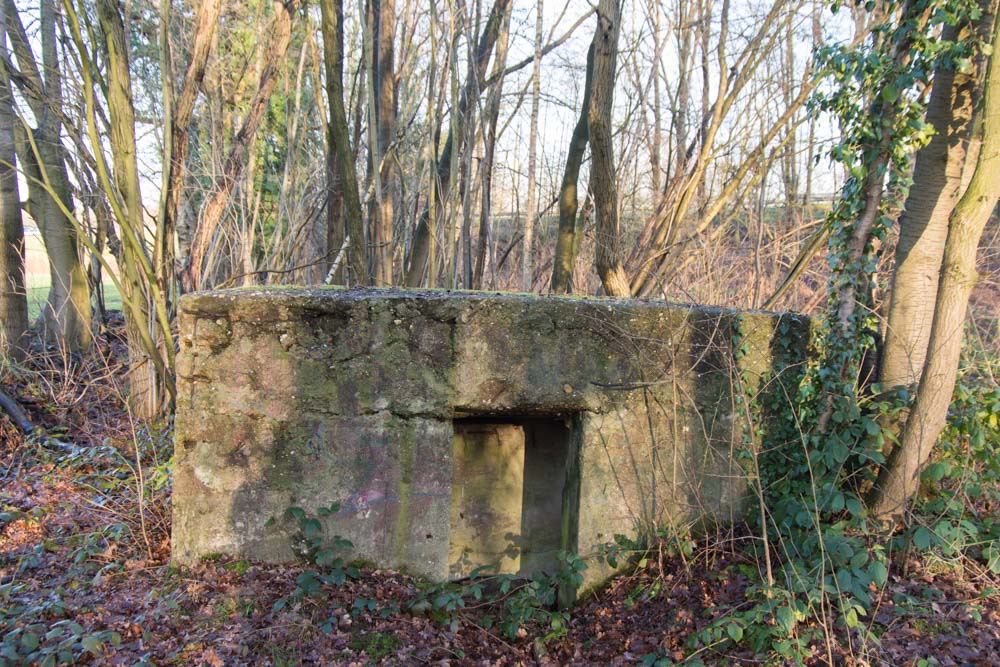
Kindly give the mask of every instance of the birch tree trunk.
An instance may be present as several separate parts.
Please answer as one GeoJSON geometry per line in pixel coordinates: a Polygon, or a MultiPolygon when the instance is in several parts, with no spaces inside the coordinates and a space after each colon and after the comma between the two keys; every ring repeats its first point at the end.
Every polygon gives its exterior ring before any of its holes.
{"type": "Polygon", "coordinates": [[[540,97],[540,71],[543,34],[543,0],[537,0],[531,103],[528,155],[528,179],[522,262],[522,290],[526,292],[533,291],[533,274],[532,257],[535,222],[536,194],[536,163],[539,107],[540,97]]]}

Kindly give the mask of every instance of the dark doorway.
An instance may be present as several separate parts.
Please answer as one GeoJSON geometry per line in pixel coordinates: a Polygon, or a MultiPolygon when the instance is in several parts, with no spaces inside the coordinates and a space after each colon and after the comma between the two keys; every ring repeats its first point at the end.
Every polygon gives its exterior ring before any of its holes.
{"type": "Polygon", "coordinates": [[[451,533],[449,555],[450,577],[454,579],[465,577],[481,566],[491,566],[500,572],[528,576],[537,571],[553,572],[556,565],[555,555],[564,546],[562,532],[571,427],[568,418],[502,418],[467,418],[454,421],[451,533]]]}

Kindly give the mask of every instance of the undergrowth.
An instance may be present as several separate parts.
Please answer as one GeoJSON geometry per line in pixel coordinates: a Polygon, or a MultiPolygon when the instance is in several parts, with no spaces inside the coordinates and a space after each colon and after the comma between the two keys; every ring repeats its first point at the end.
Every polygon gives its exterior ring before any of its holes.
{"type": "Polygon", "coordinates": [[[1000,574],[1000,416],[1000,391],[996,371],[1000,366],[1000,359],[983,357],[982,350],[967,349],[952,400],[946,425],[938,443],[935,459],[923,472],[923,491],[915,507],[912,524],[897,540],[897,548],[903,553],[908,547],[933,554],[958,567],[980,565],[993,575],[1000,574]]]}
{"type": "MultiPolygon", "coordinates": [[[[757,378],[737,369],[734,382],[739,394],[738,414],[744,423],[742,462],[758,501],[751,504],[751,556],[760,564],[758,581],[746,590],[751,606],[728,611],[690,640],[692,651],[747,645],[754,653],[797,664],[813,658],[818,644],[831,664],[838,639],[846,639],[851,654],[862,656],[879,642],[871,618],[888,580],[890,553],[903,545],[947,557],[973,556],[994,571],[997,567],[997,521],[981,509],[994,506],[996,488],[996,384],[970,374],[960,383],[937,461],[926,470],[924,479],[935,491],[920,502],[910,529],[894,540],[886,540],[864,503],[895,437],[890,426],[908,406],[908,394],[901,388],[889,389],[870,383],[879,322],[874,309],[876,267],[896,215],[911,183],[911,158],[934,131],[923,121],[925,108],[920,92],[928,86],[930,74],[943,64],[957,68],[980,47],[971,40],[957,44],[936,37],[941,27],[977,18],[978,3],[922,0],[904,4],[898,17],[891,12],[872,28],[873,38],[861,44],[825,46],[816,53],[819,71],[831,84],[813,97],[812,108],[839,118],[843,136],[830,155],[849,175],[825,223],[829,233],[828,258],[831,271],[826,312],[814,330],[809,364],[802,372],[757,378]],[[886,192],[873,198],[872,189],[886,192]]],[[[802,345],[779,326],[775,352],[779,357],[788,345],[802,345]]],[[[739,325],[734,333],[735,368],[746,351],[739,325]]],[[[872,3],[854,2],[858,9],[870,11],[872,3]]]]}
{"type": "MultiPolygon", "coordinates": [[[[565,634],[570,620],[569,611],[559,608],[560,592],[575,591],[581,586],[587,565],[576,554],[560,551],[555,555],[556,565],[552,573],[537,571],[528,576],[495,572],[495,568],[488,566],[477,568],[466,579],[456,582],[417,582],[417,594],[406,600],[355,598],[350,613],[354,616],[372,612],[383,618],[404,611],[415,616],[426,616],[454,632],[464,622],[489,630],[495,627],[509,640],[524,635],[526,626],[548,626],[548,631],[539,639],[542,643],[565,634]]],[[[297,506],[287,509],[281,518],[292,527],[291,542],[293,549],[309,567],[298,575],[295,588],[290,595],[280,598],[273,606],[274,612],[301,604],[306,598],[323,599],[329,587],[341,586],[347,579],[355,579],[361,576],[357,567],[345,561],[343,555],[353,548],[353,543],[337,535],[328,535],[323,520],[339,511],[340,505],[336,502],[328,507],[320,507],[314,515],[297,506]]],[[[336,627],[338,618],[328,618],[319,625],[326,633],[336,627]]]]}

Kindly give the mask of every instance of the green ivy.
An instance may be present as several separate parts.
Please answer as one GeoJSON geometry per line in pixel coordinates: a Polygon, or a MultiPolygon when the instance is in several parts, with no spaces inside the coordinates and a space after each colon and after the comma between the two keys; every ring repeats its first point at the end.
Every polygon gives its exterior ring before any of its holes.
{"type": "Polygon", "coordinates": [[[578,556],[569,552],[560,551],[556,555],[557,567],[553,573],[535,572],[527,579],[511,574],[489,575],[490,567],[477,568],[466,581],[460,583],[450,582],[424,585],[419,593],[406,606],[408,611],[416,615],[426,615],[455,632],[469,613],[469,607],[488,608],[493,611],[478,618],[477,623],[487,629],[497,626],[508,639],[514,639],[525,625],[532,623],[547,625],[550,631],[541,638],[543,642],[567,634],[570,618],[569,612],[558,608],[559,591],[563,588],[577,589],[583,584],[583,573],[588,567],[578,556]]]}
{"type": "MultiPolygon", "coordinates": [[[[864,384],[865,357],[873,351],[878,324],[872,305],[879,255],[910,185],[911,158],[934,131],[924,121],[923,93],[934,70],[943,64],[961,68],[974,54],[977,44],[948,42],[939,38],[941,27],[976,18],[981,10],[973,0],[918,0],[907,2],[874,27],[861,44],[835,44],[820,48],[815,55],[821,86],[809,105],[813,113],[828,113],[839,119],[842,136],[829,155],[849,175],[825,223],[829,230],[828,260],[831,271],[826,312],[813,331],[809,366],[763,379],[756,386],[740,368],[740,356],[746,353],[740,321],[735,324],[734,339],[736,384],[743,389],[737,412],[744,425],[741,463],[763,502],[750,504],[758,559],[768,545],[773,578],[749,589],[750,608],[724,613],[690,640],[694,652],[737,642],[790,662],[802,662],[819,636],[818,624],[803,626],[804,620],[831,613],[839,625],[866,637],[864,618],[872,609],[874,592],[884,587],[888,574],[884,546],[871,529],[862,496],[884,461],[883,448],[893,435],[882,428],[887,416],[905,408],[907,396],[864,384]],[[867,207],[873,214],[870,227],[858,227],[867,207]],[[872,209],[870,196],[878,190],[878,206],[872,209]]],[[[779,322],[773,346],[777,358],[774,367],[781,367],[780,357],[802,340],[793,340],[793,328],[779,322]]],[[[854,6],[872,13],[876,3],[856,0],[854,6]]],[[[833,2],[834,12],[845,3],[833,2]]]]}
{"type": "Polygon", "coordinates": [[[273,606],[273,611],[277,612],[286,607],[292,607],[306,598],[322,597],[325,585],[340,586],[349,578],[357,578],[361,575],[356,568],[345,563],[341,554],[353,547],[352,543],[338,535],[330,536],[326,534],[323,519],[337,513],[340,508],[339,502],[335,502],[328,507],[320,507],[314,516],[299,507],[290,507],[283,513],[283,519],[294,524],[296,530],[292,537],[292,548],[303,560],[316,567],[301,572],[296,579],[296,587],[290,595],[277,600],[273,606]]]}
{"type": "Polygon", "coordinates": [[[69,609],[62,601],[62,591],[56,589],[42,602],[36,601],[29,605],[20,603],[23,585],[15,584],[0,585],[0,628],[4,629],[0,641],[0,667],[19,665],[34,665],[49,666],[78,664],[88,655],[92,658],[102,658],[108,648],[118,646],[121,642],[121,635],[112,631],[89,631],[73,618],[69,609]]]}
{"type": "Polygon", "coordinates": [[[899,540],[899,547],[911,546],[922,551],[933,551],[945,558],[970,557],[981,562],[994,574],[1000,574],[1000,522],[996,511],[1000,504],[1000,393],[994,361],[984,364],[964,363],[954,390],[946,425],[935,450],[935,461],[923,471],[924,490],[914,508],[915,522],[899,540]]]}

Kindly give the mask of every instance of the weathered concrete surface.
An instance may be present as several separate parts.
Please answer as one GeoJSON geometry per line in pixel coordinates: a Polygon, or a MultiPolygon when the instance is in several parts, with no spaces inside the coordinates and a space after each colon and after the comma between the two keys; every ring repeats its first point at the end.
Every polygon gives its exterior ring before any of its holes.
{"type": "MultiPolygon", "coordinates": [[[[353,541],[353,556],[441,579],[463,576],[489,560],[510,571],[529,571],[550,563],[557,546],[590,558],[617,533],[636,535],[710,519],[730,520],[741,512],[748,485],[737,455],[745,428],[733,383],[745,383],[750,391],[771,368],[779,321],[783,336],[802,336],[807,324],[790,317],[644,302],[433,291],[267,289],[203,293],[182,297],[174,490],[173,558],[183,563],[217,552],[271,560],[291,559],[293,527],[280,517],[292,505],[311,511],[339,500],[342,509],[324,521],[327,532],[353,541]],[[743,350],[732,349],[738,321],[743,350]]],[[[592,565],[589,581],[599,581],[606,572],[592,565]]]]}

